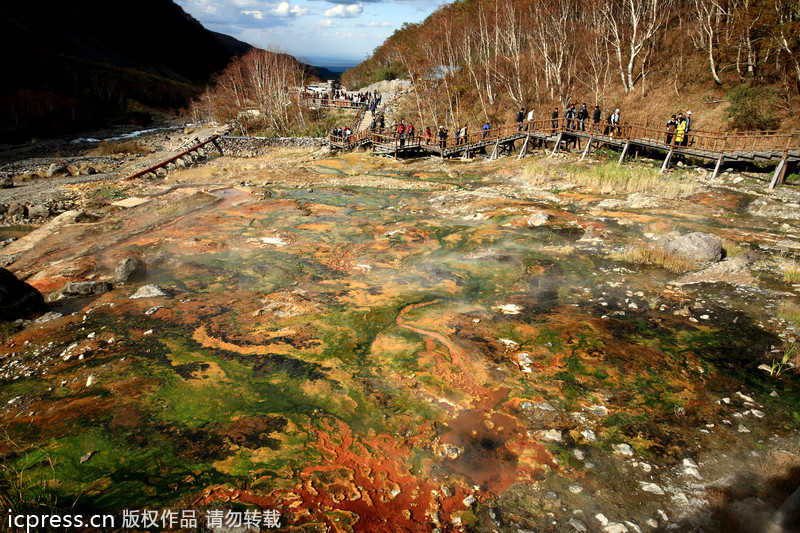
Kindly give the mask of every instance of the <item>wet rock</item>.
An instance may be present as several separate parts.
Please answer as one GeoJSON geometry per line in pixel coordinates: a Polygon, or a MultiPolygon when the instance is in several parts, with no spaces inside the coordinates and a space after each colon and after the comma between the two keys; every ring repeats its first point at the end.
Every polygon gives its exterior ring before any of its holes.
{"type": "Polygon", "coordinates": [[[603,527],[602,532],[605,533],[626,533],[630,530],[623,524],[619,523],[613,523],[613,522],[603,527]]]}
{"type": "Polygon", "coordinates": [[[111,290],[113,287],[111,283],[104,281],[88,281],[84,282],[69,282],[62,292],[64,295],[71,296],[81,296],[98,295],[103,294],[111,290]]]}
{"type": "Polygon", "coordinates": [[[669,253],[679,255],[688,259],[704,262],[718,262],[722,257],[722,243],[718,238],[711,234],[699,232],[694,232],[682,236],[668,242],[665,246],[665,250],[669,253]]]}
{"type": "Polygon", "coordinates": [[[44,298],[38,290],[30,285],[16,278],[14,274],[4,268],[0,268],[0,320],[6,321],[10,321],[22,318],[27,318],[32,315],[44,312],[46,309],[44,298]]]}
{"type": "Polygon", "coordinates": [[[34,321],[35,324],[43,324],[62,317],[64,315],[61,313],[51,311],[46,313],[34,321]]]}
{"type": "Polygon", "coordinates": [[[796,220],[800,219],[800,204],[776,201],[768,198],[756,198],[747,208],[747,212],[752,215],[767,218],[771,220],[778,219],[787,219],[796,220]]]}
{"type": "Polygon", "coordinates": [[[143,278],[146,272],[146,265],[142,260],[136,257],[128,257],[119,262],[115,269],[114,278],[117,283],[125,283],[129,281],[134,281],[143,278]]]}
{"type": "Polygon", "coordinates": [[[571,527],[574,532],[581,533],[587,533],[588,529],[586,525],[582,522],[574,518],[573,518],[568,521],[567,525],[571,527]]]}
{"type": "Polygon", "coordinates": [[[159,287],[155,285],[144,285],[137,290],[130,298],[133,299],[150,298],[163,297],[167,296],[167,293],[159,287]]]}
{"type": "Polygon", "coordinates": [[[13,188],[14,184],[12,175],[2,175],[4,176],[0,176],[0,188],[2,189],[13,188]]]}
{"type": "Polygon", "coordinates": [[[633,450],[630,445],[625,443],[621,443],[613,446],[614,453],[625,456],[632,457],[634,454],[633,450]]]}
{"type": "Polygon", "coordinates": [[[640,482],[640,487],[642,491],[658,495],[664,495],[663,489],[659,486],[653,483],[647,482],[640,482]]]}
{"type": "Polygon", "coordinates": [[[70,176],[75,177],[79,176],[80,174],[80,169],[77,165],[71,164],[66,167],[66,170],[70,176]]]}
{"type": "Polygon", "coordinates": [[[701,283],[727,283],[732,285],[743,286],[757,287],[758,283],[756,279],[751,273],[748,266],[752,261],[755,256],[751,254],[744,254],[721,262],[701,271],[687,274],[676,280],[670,283],[677,286],[701,283]]]}
{"type": "Polygon", "coordinates": [[[688,458],[684,458],[682,464],[682,473],[687,476],[691,476],[697,479],[702,479],[697,465],[692,459],[688,458]]]}
{"type": "Polygon", "coordinates": [[[601,209],[617,209],[624,205],[624,203],[622,200],[614,199],[606,199],[599,202],[596,206],[601,209]]]}
{"type": "Polygon", "coordinates": [[[548,430],[544,430],[537,432],[537,438],[544,441],[549,442],[560,442],[563,437],[561,431],[556,429],[552,429],[548,430]]]}
{"type": "Polygon", "coordinates": [[[550,219],[550,215],[545,212],[541,211],[537,211],[529,215],[529,216],[526,222],[529,227],[538,227],[543,225],[547,223],[550,219]]]}

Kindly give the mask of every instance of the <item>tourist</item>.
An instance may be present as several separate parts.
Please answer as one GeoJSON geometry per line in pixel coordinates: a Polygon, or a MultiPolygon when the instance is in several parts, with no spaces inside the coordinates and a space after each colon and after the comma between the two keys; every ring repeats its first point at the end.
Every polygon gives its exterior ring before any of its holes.
{"type": "Polygon", "coordinates": [[[686,123],[683,140],[682,141],[682,146],[688,146],[688,140],[690,129],[691,129],[692,113],[690,110],[687,110],[686,115],[686,120],[685,118],[686,123]]]}
{"type": "Polygon", "coordinates": [[[559,128],[559,111],[558,107],[555,107],[552,113],[551,118],[551,122],[553,133],[555,133],[559,128]]]}
{"type": "Polygon", "coordinates": [[[619,135],[620,127],[619,128],[620,120],[620,111],[617,107],[612,115],[609,116],[609,128],[612,138],[615,132],[619,135]]]}
{"type": "Polygon", "coordinates": [[[574,104],[569,104],[565,110],[564,116],[566,124],[566,130],[574,130],[574,123],[575,115],[574,104]]]}
{"type": "Polygon", "coordinates": [[[425,132],[426,140],[426,144],[429,145],[431,144],[432,140],[432,133],[430,127],[426,127],[425,132]]]}
{"type": "Polygon", "coordinates": [[[485,140],[491,128],[490,123],[487,121],[482,127],[482,136],[485,140]]]}
{"type": "Polygon", "coordinates": [[[687,125],[687,121],[683,113],[679,113],[677,119],[677,123],[676,132],[674,140],[675,145],[682,146],[684,145],[684,140],[686,136],[687,125]]]}
{"type": "Polygon", "coordinates": [[[596,105],[593,114],[593,131],[598,131],[599,129],[599,124],[601,120],[602,114],[599,105],[596,105]]]}
{"type": "Polygon", "coordinates": [[[406,128],[406,135],[409,144],[413,143],[414,135],[414,127],[413,123],[409,123],[409,124],[406,128]]]}
{"type": "Polygon", "coordinates": [[[669,120],[666,125],[666,143],[664,144],[670,145],[674,137],[678,124],[677,118],[674,113],[669,120]]]}
{"type": "Polygon", "coordinates": [[[468,138],[467,140],[468,132],[467,126],[466,124],[462,127],[461,132],[461,136],[463,145],[464,144],[468,144],[468,138]]]}
{"type": "Polygon", "coordinates": [[[523,126],[523,122],[525,114],[525,108],[521,107],[517,113],[516,121],[518,125],[518,131],[522,131],[523,126]]]}
{"type": "Polygon", "coordinates": [[[586,102],[584,102],[578,112],[577,118],[578,120],[578,129],[581,131],[585,131],[585,121],[588,119],[589,115],[586,102]]]}
{"type": "Polygon", "coordinates": [[[530,109],[527,115],[527,123],[525,129],[527,131],[533,131],[534,112],[534,108],[530,109]]]}
{"type": "Polygon", "coordinates": [[[405,141],[404,134],[405,130],[405,126],[402,120],[401,120],[397,127],[396,131],[399,147],[403,149],[405,141]]]}
{"type": "Polygon", "coordinates": [[[441,149],[445,149],[447,145],[447,136],[448,132],[447,131],[443,126],[439,126],[439,135],[440,147],[441,149]]]}

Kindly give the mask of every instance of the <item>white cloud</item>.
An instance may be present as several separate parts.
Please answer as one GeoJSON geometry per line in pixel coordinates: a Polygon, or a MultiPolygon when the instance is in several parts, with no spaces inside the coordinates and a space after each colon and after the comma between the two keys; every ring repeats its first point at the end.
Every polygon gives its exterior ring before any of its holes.
{"type": "Polygon", "coordinates": [[[302,7],[298,5],[290,6],[289,2],[283,1],[278,4],[271,10],[272,14],[279,17],[300,16],[304,15],[309,12],[308,8],[302,7]]]}
{"type": "Polygon", "coordinates": [[[263,18],[263,12],[258,10],[243,10],[241,13],[248,16],[252,16],[254,18],[258,20],[262,20],[263,18]]]}
{"type": "Polygon", "coordinates": [[[352,4],[347,6],[343,5],[338,5],[325,11],[324,15],[327,17],[335,17],[344,18],[355,17],[359,15],[363,12],[363,7],[359,4],[352,4]]]}
{"type": "Polygon", "coordinates": [[[333,22],[332,20],[328,19],[323,19],[320,21],[320,25],[323,26],[328,27],[332,26],[333,22]]]}
{"type": "Polygon", "coordinates": [[[392,25],[390,23],[385,21],[381,22],[377,22],[373,21],[374,22],[369,22],[367,25],[370,27],[388,27],[392,25]]]}

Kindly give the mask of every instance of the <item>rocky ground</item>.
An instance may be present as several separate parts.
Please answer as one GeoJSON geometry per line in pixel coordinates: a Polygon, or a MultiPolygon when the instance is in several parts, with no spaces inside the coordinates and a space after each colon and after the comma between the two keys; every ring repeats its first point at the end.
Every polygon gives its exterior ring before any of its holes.
{"type": "MultiPolygon", "coordinates": [[[[334,156],[308,148],[277,148],[253,159],[218,157],[153,181],[102,180],[62,185],[73,196],[68,210],[0,248],[0,257],[9,270],[45,295],[48,311],[6,324],[0,354],[0,422],[8,439],[0,444],[3,462],[25,472],[22,479],[46,480],[47,494],[26,493],[32,504],[45,496],[115,513],[124,507],[279,508],[284,524],[305,531],[478,531],[483,532],[794,531],[800,478],[800,381],[794,347],[800,328],[800,270],[798,266],[800,194],[793,186],[767,193],[764,175],[727,172],[712,182],[709,171],[679,168],[661,177],[654,162],[634,162],[621,171],[601,158],[579,163],[574,156],[444,162],[433,158],[401,162],[356,153],[334,156]]],[[[155,142],[175,150],[189,139],[185,136],[155,142]]]]}

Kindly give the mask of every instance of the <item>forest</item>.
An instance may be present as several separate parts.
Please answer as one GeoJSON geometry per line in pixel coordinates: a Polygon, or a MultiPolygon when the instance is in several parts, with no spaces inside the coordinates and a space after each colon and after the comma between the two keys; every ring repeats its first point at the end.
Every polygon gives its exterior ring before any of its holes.
{"type": "Polygon", "coordinates": [[[700,125],[713,129],[787,129],[795,127],[800,101],[800,2],[793,0],[563,0],[464,0],[443,6],[420,24],[406,24],[392,35],[363,63],[343,75],[342,82],[353,90],[378,80],[409,76],[416,87],[415,109],[408,109],[409,119],[428,124],[460,125],[466,123],[509,120],[519,107],[547,110],[574,102],[600,105],[606,115],[619,106],[626,120],[666,120],[669,114],[689,106],[700,111],[700,125]]]}

